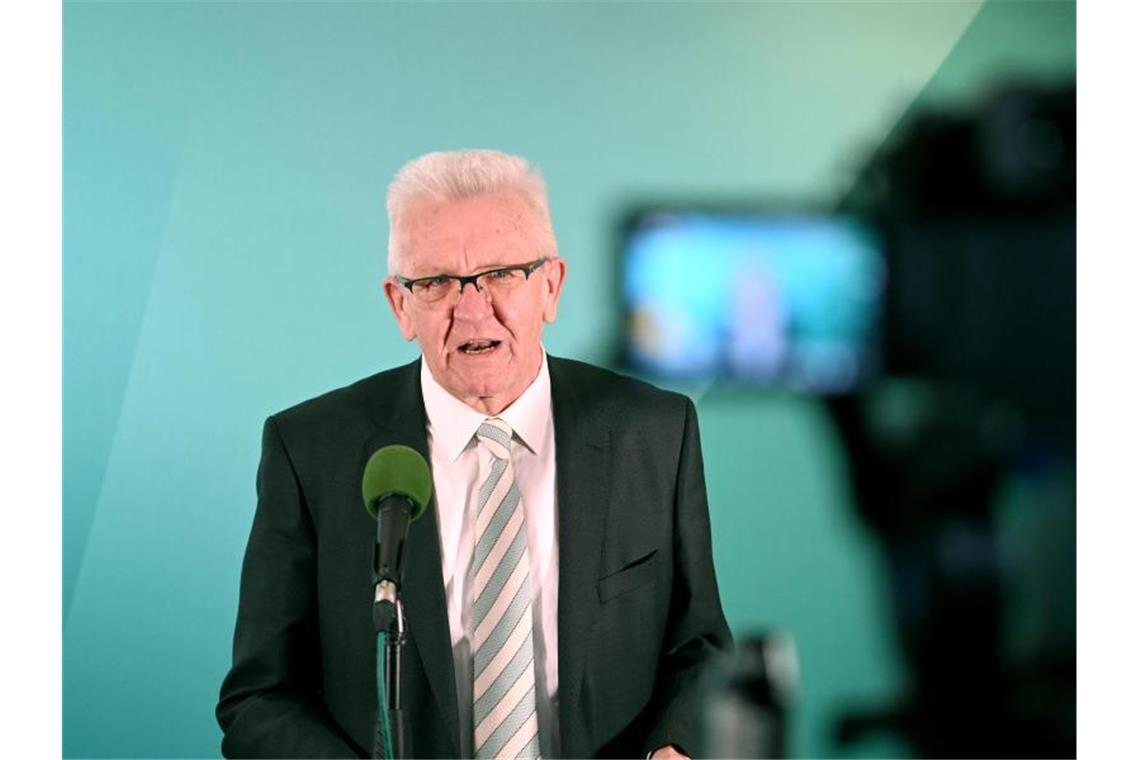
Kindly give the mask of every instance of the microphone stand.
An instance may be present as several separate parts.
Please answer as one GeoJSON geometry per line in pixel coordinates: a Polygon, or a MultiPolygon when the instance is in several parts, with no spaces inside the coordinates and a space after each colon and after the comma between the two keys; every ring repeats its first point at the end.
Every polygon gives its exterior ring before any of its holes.
{"type": "Polygon", "coordinates": [[[402,704],[401,681],[403,647],[406,640],[406,627],[402,604],[393,582],[385,580],[376,583],[376,593],[373,608],[373,620],[378,642],[383,638],[385,645],[383,655],[378,649],[377,657],[383,657],[383,674],[377,672],[380,693],[374,751],[374,757],[389,760],[411,757],[410,738],[407,730],[406,717],[402,704]],[[385,733],[390,740],[390,752],[384,741],[385,733]]]}
{"type": "Polygon", "coordinates": [[[405,621],[402,602],[397,596],[394,632],[390,631],[386,641],[385,658],[385,673],[393,751],[393,758],[406,758],[412,756],[406,750],[406,714],[402,708],[401,681],[403,648],[406,638],[405,621]]]}

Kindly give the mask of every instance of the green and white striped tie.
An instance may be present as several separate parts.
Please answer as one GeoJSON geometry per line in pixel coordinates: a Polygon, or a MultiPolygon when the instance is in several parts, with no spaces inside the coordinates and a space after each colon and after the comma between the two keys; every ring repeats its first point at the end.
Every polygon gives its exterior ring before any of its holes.
{"type": "Polygon", "coordinates": [[[510,458],[512,429],[498,417],[485,420],[477,430],[477,438],[493,455],[490,473],[479,489],[475,536],[476,542],[468,577],[473,591],[473,715],[475,758],[534,758],[539,756],[538,724],[535,703],[535,685],[528,553],[521,496],[510,458]]]}

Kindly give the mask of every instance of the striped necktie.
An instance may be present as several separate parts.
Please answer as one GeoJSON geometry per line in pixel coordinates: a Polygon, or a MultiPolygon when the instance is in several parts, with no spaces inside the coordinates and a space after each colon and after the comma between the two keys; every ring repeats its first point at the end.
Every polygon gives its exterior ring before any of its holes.
{"type": "Polygon", "coordinates": [[[538,724],[535,703],[535,683],[529,565],[523,507],[510,456],[512,430],[502,419],[490,417],[479,426],[476,438],[491,452],[491,470],[477,493],[476,544],[468,576],[473,595],[473,718],[475,758],[534,758],[539,756],[538,724]]]}

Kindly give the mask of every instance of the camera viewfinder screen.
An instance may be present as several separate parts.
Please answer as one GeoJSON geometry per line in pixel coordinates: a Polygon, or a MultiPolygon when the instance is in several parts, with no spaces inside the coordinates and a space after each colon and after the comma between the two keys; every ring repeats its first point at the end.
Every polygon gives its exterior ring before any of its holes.
{"type": "Polygon", "coordinates": [[[660,378],[722,382],[823,394],[838,394],[856,389],[878,369],[877,326],[885,283],[885,269],[879,241],[869,225],[857,219],[810,213],[736,214],[684,211],[643,213],[627,230],[623,243],[621,288],[627,314],[624,357],[630,370],[660,378]]]}

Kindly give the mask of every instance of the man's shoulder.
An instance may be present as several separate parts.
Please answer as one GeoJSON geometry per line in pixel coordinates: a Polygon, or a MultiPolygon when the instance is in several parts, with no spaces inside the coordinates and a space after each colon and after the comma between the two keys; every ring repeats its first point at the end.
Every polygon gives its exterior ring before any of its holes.
{"type": "Polygon", "coordinates": [[[414,383],[418,390],[418,377],[419,359],[411,363],[379,372],[346,385],[326,392],[283,409],[272,415],[277,422],[293,427],[335,424],[340,421],[373,416],[387,405],[396,403],[408,392],[409,384],[414,383]]]}
{"type": "Polygon", "coordinates": [[[595,365],[570,359],[548,357],[552,383],[556,386],[561,383],[571,386],[575,394],[589,406],[598,407],[602,410],[621,411],[636,410],[653,411],[682,411],[692,401],[683,394],[657,387],[648,382],[595,365]]]}

